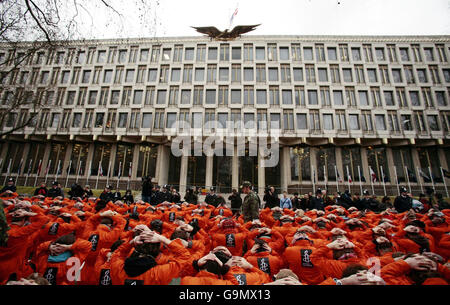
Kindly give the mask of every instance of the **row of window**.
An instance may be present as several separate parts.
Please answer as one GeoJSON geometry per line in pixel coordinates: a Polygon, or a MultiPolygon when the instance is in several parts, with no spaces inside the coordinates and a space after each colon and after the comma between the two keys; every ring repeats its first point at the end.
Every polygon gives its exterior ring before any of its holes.
{"type": "MultiPolygon", "coordinates": [[[[84,113],[68,111],[52,113],[48,110],[41,111],[40,115],[35,116],[30,127],[36,127],[42,130],[48,128],[56,128],[60,130],[67,130],[71,128],[81,128],[86,129],[101,128],[105,131],[112,131],[118,128],[126,128],[137,131],[141,128],[152,128],[158,130],[162,130],[166,128],[198,128],[208,130],[215,128],[240,130],[241,128],[262,130],[273,129],[282,129],[286,131],[303,130],[309,130],[313,132],[319,132],[326,130],[346,131],[350,130],[370,132],[379,131],[387,131],[397,133],[403,131],[415,131],[421,133],[429,131],[449,131],[450,113],[441,113],[440,116],[432,114],[424,115],[423,111],[415,111],[411,114],[404,114],[398,115],[396,111],[389,111],[385,114],[373,114],[369,111],[361,111],[361,114],[348,113],[344,110],[337,110],[332,113],[322,112],[318,110],[311,110],[307,113],[296,113],[292,110],[285,110],[281,113],[269,113],[259,110],[256,114],[248,112],[243,113],[239,110],[229,112],[217,112],[213,110],[208,110],[204,112],[191,112],[187,109],[181,109],[179,113],[161,110],[153,112],[143,112],[139,109],[133,109],[128,112],[119,112],[113,109],[106,112],[96,112],[89,110],[84,113]]],[[[20,125],[30,117],[25,111],[18,113],[9,113],[5,121],[5,128],[11,128],[20,125]]]]}
{"type": "Polygon", "coordinates": [[[62,70],[58,68],[54,68],[50,76],[50,71],[42,71],[38,68],[28,71],[13,70],[9,73],[3,71],[0,77],[0,83],[4,85],[46,85],[69,84],[73,85],[84,84],[120,84],[127,83],[131,84],[154,83],[180,83],[204,82],[213,83],[230,81],[234,83],[249,82],[281,82],[285,83],[296,82],[303,82],[314,83],[318,82],[347,83],[376,83],[380,82],[384,84],[397,83],[426,83],[441,84],[443,78],[446,83],[450,83],[450,68],[443,68],[441,75],[437,65],[431,65],[426,68],[414,68],[410,65],[405,65],[403,69],[397,68],[389,69],[387,65],[381,65],[377,68],[366,68],[362,65],[357,65],[353,67],[339,67],[339,65],[332,65],[328,67],[319,67],[312,64],[307,64],[303,67],[292,67],[288,64],[282,64],[278,67],[268,67],[264,64],[258,64],[254,67],[246,67],[242,68],[240,64],[234,64],[230,67],[222,67],[215,65],[207,65],[207,67],[193,67],[193,65],[184,65],[183,69],[163,64],[159,69],[140,66],[136,69],[127,69],[123,66],[117,66],[114,70],[97,67],[93,70],[89,69],[81,70],[81,67],[76,67],[72,70],[62,70]]]}
{"type": "Polygon", "coordinates": [[[127,48],[112,46],[108,48],[98,48],[93,47],[80,49],[71,48],[57,51],[53,50],[37,52],[37,54],[29,54],[25,51],[13,50],[6,52],[0,52],[0,63],[7,61],[10,65],[23,63],[27,65],[44,65],[100,64],[129,63],[166,62],[184,62],[227,61],[251,61],[255,60],[282,61],[314,61],[321,62],[330,61],[375,62],[400,62],[423,62],[424,58],[428,62],[447,62],[446,48],[444,44],[436,44],[432,46],[422,46],[418,44],[412,44],[408,46],[398,46],[390,43],[385,46],[374,46],[367,44],[360,46],[348,46],[348,44],[328,45],[321,44],[309,45],[302,45],[298,43],[293,43],[289,45],[278,45],[274,43],[263,45],[246,44],[242,45],[232,45],[225,43],[218,46],[208,46],[204,44],[198,44],[194,47],[177,44],[170,46],[153,45],[151,49],[147,47],[131,46],[127,48]]]}
{"type": "Polygon", "coordinates": [[[72,105],[83,106],[87,105],[96,106],[110,106],[119,105],[123,106],[136,105],[161,105],[178,106],[188,105],[209,106],[220,105],[224,106],[231,105],[286,105],[307,106],[305,105],[328,107],[337,106],[358,107],[377,107],[392,106],[404,108],[422,106],[428,108],[444,107],[448,105],[448,98],[445,90],[431,90],[431,87],[423,87],[419,90],[407,90],[403,87],[397,87],[393,90],[382,90],[378,87],[372,87],[368,90],[357,90],[353,87],[346,87],[342,90],[330,90],[330,87],[322,86],[318,89],[306,89],[302,87],[294,87],[294,89],[284,89],[277,86],[271,86],[267,89],[257,88],[253,86],[245,86],[241,89],[235,89],[228,86],[220,86],[216,88],[205,88],[201,86],[194,86],[194,89],[181,89],[177,86],[172,86],[168,89],[157,89],[151,86],[141,89],[134,89],[130,86],[117,91],[108,87],[103,87],[99,90],[88,90],[88,87],[80,87],[78,91],[60,88],[56,91],[40,88],[34,93],[30,91],[24,91],[20,88],[15,91],[5,91],[1,100],[2,105],[12,105],[15,99],[30,103],[34,100],[42,106],[53,106],[72,105]]]}

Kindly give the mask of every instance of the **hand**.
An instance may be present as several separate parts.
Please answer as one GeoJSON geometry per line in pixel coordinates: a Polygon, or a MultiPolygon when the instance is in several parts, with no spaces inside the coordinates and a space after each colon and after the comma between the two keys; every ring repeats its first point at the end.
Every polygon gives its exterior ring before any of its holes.
{"type": "Polygon", "coordinates": [[[150,230],[147,225],[142,224],[138,224],[140,225],[135,226],[132,231],[133,231],[133,233],[141,234],[142,232],[146,231],[150,231],[150,230]]]}
{"type": "Polygon", "coordinates": [[[77,211],[73,214],[79,217],[80,216],[86,215],[85,214],[85,212],[81,211],[77,211]]]}
{"type": "Polygon", "coordinates": [[[415,255],[404,260],[410,267],[412,269],[422,271],[430,270],[434,268],[434,266],[433,261],[432,261],[424,256],[420,255],[415,255]]]}
{"type": "Polygon", "coordinates": [[[385,237],[381,236],[376,238],[376,242],[379,244],[383,243],[387,243],[391,242],[385,237]]]}
{"type": "Polygon", "coordinates": [[[248,262],[245,258],[236,256],[233,256],[231,260],[233,260],[237,266],[238,266],[244,269],[249,269],[253,268],[253,265],[248,262]]]}
{"type": "Polygon", "coordinates": [[[102,217],[112,217],[118,214],[116,213],[118,212],[115,212],[111,210],[106,210],[108,211],[101,212],[99,215],[102,217]]]}
{"type": "Polygon", "coordinates": [[[297,229],[297,232],[300,232],[298,231],[303,232],[314,233],[318,232],[311,227],[306,225],[304,226],[303,226],[297,229]]]}
{"type": "Polygon", "coordinates": [[[338,218],[337,217],[337,216],[333,214],[329,214],[329,216],[328,214],[326,218],[330,220],[338,218]]]}
{"type": "Polygon", "coordinates": [[[334,235],[346,235],[347,233],[347,232],[339,228],[333,228],[330,232],[334,235]]]}
{"type": "Polygon", "coordinates": [[[72,214],[66,212],[66,213],[59,214],[61,215],[59,216],[70,217],[72,216],[72,214]]]}
{"type": "Polygon", "coordinates": [[[445,262],[443,258],[443,257],[438,254],[431,252],[423,252],[422,255],[436,262],[441,263],[441,264],[445,262]]]}
{"type": "Polygon", "coordinates": [[[264,284],[265,285],[303,285],[298,280],[292,277],[289,276],[281,279],[278,279],[272,282],[264,284]]]}
{"type": "Polygon", "coordinates": [[[420,229],[419,228],[415,226],[410,225],[408,226],[403,229],[405,232],[412,233],[419,233],[420,231],[420,229]]]}
{"type": "Polygon", "coordinates": [[[257,229],[259,233],[264,233],[269,234],[271,233],[271,229],[266,227],[262,227],[264,228],[259,228],[257,229]]]}
{"type": "Polygon", "coordinates": [[[378,235],[385,235],[386,233],[384,229],[378,226],[377,226],[373,228],[372,227],[372,232],[378,235]]]}
{"type": "Polygon", "coordinates": [[[348,212],[358,211],[359,210],[355,207],[350,207],[348,210],[348,212]]]}
{"type": "Polygon", "coordinates": [[[332,242],[327,245],[328,248],[334,250],[340,250],[344,249],[345,245],[345,241],[342,239],[336,239],[336,240],[332,242]]]}
{"type": "MultiPolygon", "coordinates": [[[[199,265],[197,266],[202,266],[208,261],[215,261],[221,266],[223,266],[223,264],[217,257],[213,252],[209,252],[208,254],[198,260],[197,264],[199,265]]],[[[229,261],[231,261],[230,259],[229,261]]]]}

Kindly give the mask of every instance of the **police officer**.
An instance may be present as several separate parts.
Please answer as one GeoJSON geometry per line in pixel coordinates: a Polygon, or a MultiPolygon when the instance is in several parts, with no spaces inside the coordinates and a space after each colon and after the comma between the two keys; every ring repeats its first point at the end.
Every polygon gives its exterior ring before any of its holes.
{"type": "Polygon", "coordinates": [[[259,203],[260,201],[258,197],[252,190],[252,186],[250,182],[246,181],[244,181],[241,187],[242,189],[242,193],[246,194],[241,209],[241,214],[243,215],[244,221],[245,222],[251,221],[255,219],[259,219],[259,203]]]}
{"type": "Polygon", "coordinates": [[[2,193],[5,193],[7,191],[12,191],[10,192],[15,193],[17,189],[16,188],[15,183],[13,179],[14,178],[9,178],[7,182],[7,185],[3,187],[1,191],[0,190],[1,195],[5,195],[2,193]]]}
{"type": "Polygon", "coordinates": [[[102,193],[101,193],[99,198],[107,202],[111,201],[114,202],[114,195],[111,191],[112,187],[109,185],[107,185],[102,193]]]}
{"type": "Polygon", "coordinates": [[[374,212],[381,212],[381,207],[379,202],[371,196],[370,195],[369,191],[367,189],[363,191],[364,197],[361,201],[360,207],[356,207],[360,210],[366,210],[366,209],[370,210],[374,212]]]}
{"type": "Polygon", "coordinates": [[[401,213],[410,210],[412,207],[412,198],[408,195],[407,190],[405,187],[400,187],[400,196],[395,197],[394,206],[398,213],[401,213]]]}
{"type": "Polygon", "coordinates": [[[310,203],[310,209],[323,210],[324,210],[324,203],[322,190],[320,188],[316,190],[316,196],[311,198],[310,203]]]}
{"type": "Polygon", "coordinates": [[[214,187],[212,187],[211,186],[210,191],[207,195],[206,194],[205,201],[208,205],[214,205],[212,206],[217,207],[217,195],[216,195],[214,187]]]}

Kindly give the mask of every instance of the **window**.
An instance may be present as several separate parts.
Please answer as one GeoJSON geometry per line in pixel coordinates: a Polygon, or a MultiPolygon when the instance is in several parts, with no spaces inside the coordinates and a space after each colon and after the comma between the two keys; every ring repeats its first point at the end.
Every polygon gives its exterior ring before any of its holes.
{"type": "Polygon", "coordinates": [[[417,91],[410,91],[409,93],[412,107],[413,106],[420,106],[419,92],[417,91]]]}
{"type": "Polygon", "coordinates": [[[346,95],[347,105],[351,107],[356,105],[355,91],[353,87],[346,87],[345,89],[346,95]]]}
{"type": "Polygon", "coordinates": [[[241,47],[232,47],[232,60],[241,60],[241,47]]]}
{"type": "Polygon", "coordinates": [[[206,45],[197,45],[196,61],[199,62],[203,62],[205,61],[206,51],[206,45]]]}
{"type": "Polygon", "coordinates": [[[165,65],[162,65],[160,69],[160,73],[159,82],[162,83],[166,83],[168,82],[169,74],[169,66],[165,65]]]}
{"type": "Polygon", "coordinates": [[[322,106],[331,106],[330,93],[329,88],[327,87],[321,87],[320,90],[321,99],[322,103],[322,106]]]}
{"type": "Polygon", "coordinates": [[[392,111],[391,111],[389,112],[388,113],[388,117],[389,131],[394,132],[399,132],[399,126],[396,112],[392,111]]]}
{"type": "Polygon", "coordinates": [[[185,65],[183,71],[183,83],[191,83],[192,81],[192,74],[193,66],[191,65],[185,65]]]}
{"type": "Polygon", "coordinates": [[[255,127],[254,117],[254,113],[244,113],[244,128],[247,129],[254,129],[255,127]]]}
{"type": "Polygon", "coordinates": [[[314,47],[316,48],[316,57],[317,61],[325,61],[325,54],[324,45],[322,44],[318,44],[314,47]]]}
{"type": "Polygon", "coordinates": [[[220,47],[220,61],[229,61],[229,55],[230,49],[229,44],[221,44],[220,47]]]}
{"type": "Polygon", "coordinates": [[[263,64],[259,64],[257,65],[256,66],[256,81],[259,82],[265,82],[266,80],[266,74],[265,65],[263,64]]]}
{"type": "Polygon", "coordinates": [[[241,81],[241,66],[238,64],[233,64],[232,67],[231,81],[234,83],[240,83],[241,81]]]}
{"type": "Polygon", "coordinates": [[[280,60],[289,60],[289,47],[281,47],[279,48],[280,56],[280,60]]]}
{"type": "Polygon", "coordinates": [[[160,51],[160,47],[158,46],[153,46],[152,49],[151,58],[151,62],[158,62],[159,60],[160,51]]]}
{"type": "Polygon", "coordinates": [[[435,91],[436,99],[438,106],[447,106],[446,95],[444,91],[435,91]]]}
{"type": "Polygon", "coordinates": [[[291,105],[293,104],[292,99],[292,91],[290,90],[282,90],[282,101],[284,105],[291,105]]]}
{"type": "Polygon", "coordinates": [[[244,81],[254,81],[254,73],[253,68],[249,68],[245,67],[244,70],[244,81]]]}
{"type": "Polygon", "coordinates": [[[333,93],[333,99],[334,105],[343,105],[344,101],[343,103],[343,96],[342,91],[338,90],[334,90],[333,93]]]}
{"type": "Polygon", "coordinates": [[[183,50],[183,46],[181,45],[175,45],[174,49],[173,58],[173,62],[181,62],[182,60],[183,50]]]}
{"type": "Polygon", "coordinates": [[[395,48],[395,45],[387,45],[387,49],[389,60],[392,64],[392,62],[397,62],[397,56],[395,48]]]}
{"type": "Polygon", "coordinates": [[[245,87],[244,88],[244,105],[253,105],[254,103],[254,88],[251,86],[247,86],[245,87]]]}
{"type": "Polygon", "coordinates": [[[281,129],[281,121],[280,114],[278,113],[271,113],[270,116],[270,127],[272,130],[275,129],[277,130],[281,129]]]}
{"type": "Polygon", "coordinates": [[[124,87],[122,97],[122,105],[126,105],[126,106],[130,104],[130,101],[132,97],[132,88],[130,87],[124,87]]]}
{"type": "Polygon", "coordinates": [[[151,128],[152,118],[152,113],[143,113],[142,120],[142,128],[151,128]]]}
{"type": "Polygon", "coordinates": [[[101,90],[100,94],[100,98],[99,105],[105,106],[107,103],[107,102],[109,95],[109,87],[102,87],[101,90]]]}
{"type": "Polygon", "coordinates": [[[399,104],[400,107],[404,108],[408,107],[406,99],[406,97],[405,93],[404,88],[396,88],[397,97],[399,104]]]}
{"type": "Polygon", "coordinates": [[[157,104],[166,104],[166,98],[167,90],[158,90],[157,93],[157,104]]]}
{"type": "Polygon", "coordinates": [[[425,132],[426,130],[426,128],[423,113],[421,111],[417,111],[416,113],[415,111],[415,123],[417,131],[421,132],[425,132]]]}
{"type": "Polygon", "coordinates": [[[268,44],[267,48],[268,58],[269,61],[277,61],[277,48],[276,44],[268,44]]]}
{"type": "Polygon", "coordinates": [[[91,105],[95,105],[96,103],[96,102],[98,91],[94,90],[95,91],[89,91],[88,104],[91,105]]]}
{"type": "Polygon", "coordinates": [[[350,68],[342,68],[343,72],[344,82],[348,82],[349,83],[353,82],[352,71],[352,69],[350,68]]]}
{"type": "Polygon", "coordinates": [[[155,96],[155,87],[151,86],[153,87],[146,87],[146,91],[144,104],[147,105],[153,105],[155,96]]]}
{"type": "Polygon", "coordinates": [[[251,44],[244,44],[244,61],[253,61],[253,45],[251,44]]]}
{"type": "Polygon", "coordinates": [[[92,80],[92,84],[99,84],[99,80],[102,68],[103,67],[95,67],[94,72],[93,78],[92,80]]]}
{"type": "Polygon", "coordinates": [[[258,105],[266,105],[267,103],[267,94],[266,90],[261,89],[257,89],[259,90],[256,90],[256,101],[258,105]]]}
{"type": "Polygon", "coordinates": [[[214,89],[207,89],[206,92],[206,104],[215,104],[216,102],[216,90],[214,89]]]}
{"type": "Polygon", "coordinates": [[[235,89],[231,90],[231,104],[241,104],[241,90],[239,89],[235,89]]]}
{"type": "Polygon", "coordinates": [[[359,122],[359,116],[356,114],[349,114],[349,122],[350,130],[358,130],[360,129],[359,122]]]}
{"type": "Polygon", "coordinates": [[[119,57],[118,62],[121,63],[125,63],[126,61],[127,50],[119,50],[119,57]]]}
{"type": "Polygon", "coordinates": [[[363,111],[361,115],[361,119],[362,123],[363,131],[373,131],[372,123],[372,119],[370,111],[363,111]]]}
{"type": "Polygon", "coordinates": [[[445,82],[450,83],[450,69],[443,69],[443,71],[445,82]]]}
{"type": "Polygon", "coordinates": [[[185,60],[188,61],[193,61],[194,59],[194,48],[186,48],[185,51],[185,60]]]}
{"type": "Polygon", "coordinates": [[[408,48],[400,48],[400,53],[401,61],[410,61],[409,52],[408,48]]]}
{"type": "Polygon", "coordinates": [[[303,130],[307,129],[307,118],[306,114],[298,114],[296,115],[297,119],[297,129],[303,130]]]}
{"type": "Polygon", "coordinates": [[[410,131],[412,130],[412,126],[411,115],[401,115],[401,121],[402,129],[406,131],[410,131]]]}
{"type": "Polygon", "coordinates": [[[415,63],[416,62],[421,62],[422,60],[421,56],[420,49],[419,45],[411,45],[412,50],[415,63]]]}
{"type": "Polygon", "coordinates": [[[110,104],[113,105],[117,105],[119,103],[120,91],[118,90],[113,90],[111,94],[111,99],[110,104]]]}
{"type": "Polygon", "coordinates": [[[377,130],[386,130],[385,115],[381,114],[376,114],[378,115],[375,115],[376,122],[376,126],[377,130]]]}
{"type": "Polygon", "coordinates": [[[425,102],[425,106],[428,108],[434,108],[434,104],[432,99],[431,92],[430,88],[427,88],[423,87],[422,89],[422,93],[423,99],[425,102]]]}
{"type": "Polygon", "coordinates": [[[370,84],[371,83],[376,83],[378,81],[377,78],[377,74],[376,69],[367,69],[368,76],[370,84]]]}
{"type": "Polygon", "coordinates": [[[181,100],[180,104],[190,104],[191,96],[191,90],[187,89],[183,89],[182,91],[181,89],[181,100]]]}
{"type": "Polygon", "coordinates": [[[328,76],[327,69],[325,68],[318,68],[319,80],[321,82],[328,82],[328,76]]]}
{"type": "Polygon", "coordinates": [[[361,61],[361,55],[360,48],[351,48],[352,53],[353,61],[361,61]]]}
{"type": "Polygon", "coordinates": [[[274,68],[270,67],[268,68],[269,74],[269,79],[267,80],[272,81],[278,81],[278,68],[274,68]]]}
{"type": "Polygon", "coordinates": [[[302,82],[304,80],[303,77],[303,69],[301,68],[293,68],[293,73],[294,81],[298,81],[302,82]]]}
{"type": "Polygon", "coordinates": [[[404,69],[406,81],[409,85],[410,84],[415,82],[414,78],[413,69],[412,71],[412,66],[406,66],[405,64],[404,69]]]}
{"type": "Polygon", "coordinates": [[[313,51],[312,47],[304,47],[304,60],[313,60],[313,51]]]}
{"type": "Polygon", "coordinates": [[[433,48],[424,48],[424,52],[426,61],[432,61],[436,60],[434,58],[433,48]]]}
{"type": "Polygon", "coordinates": [[[375,48],[375,50],[377,61],[384,61],[386,60],[384,50],[384,48],[375,48]]]}
{"type": "Polygon", "coordinates": [[[90,79],[91,71],[89,70],[85,70],[84,72],[83,70],[82,83],[86,84],[89,83],[90,79]]]}
{"type": "Polygon", "coordinates": [[[294,120],[293,111],[291,110],[285,110],[283,113],[283,123],[284,130],[294,130],[294,120]]]}
{"type": "Polygon", "coordinates": [[[135,71],[134,69],[127,69],[126,72],[125,82],[130,83],[134,81],[134,77],[135,71]]]}
{"type": "Polygon", "coordinates": [[[162,61],[170,61],[171,59],[171,52],[172,52],[171,48],[164,48],[163,50],[162,57],[162,61]]]}
{"type": "Polygon", "coordinates": [[[380,65],[379,68],[380,70],[381,80],[383,84],[387,84],[390,83],[389,76],[388,67],[384,65],[380,65]]]}
{"type": "Polygon", "coordinates": [[[336,61],[337,59],[337,52],[335,47],[328,47],[327,50],[328,56],[328,60],[332,61],[336,61]]]}
{"type": "Polygon", "coordinates": [[[385,103],[386,106],[395,106],[395,103],[393,93],[392,91],[384,91],[384,95],[385,103]]]}
{"type": "Polygon", "coordinates": [[[431,131],[438,131],[440,130],[438,122],[438,116],[436,115],[428,115],[427,117],[428,121],[428,125],[431,131]]]}
{"type": "Polygon", "coordinates": [[[400,69],[392,69],[392,74],[394,83],[400,83],[402,82],[401,71],[400,69]]]}
{"type": "Polygon", "coordinates": [[[318,101],[317,90],[308,90],[308,104],[311,105],[318,105],[318,101]]]}
{"type": "Polygon", "coordinates": [[[193,111],[192,116],[191,128],[202,128],[202,113],[200,112],[194,112],[193,111]]]}
{"type": "Polygon", "coordinates": [[[126,128],[127,123],[128,113],[119,113],[118,129],[119,128],[126,128]]]}
{"type": "Polygon", "coordinates": [[[330,65],[331,82],[332,81],[334,83],[340,83],[340,77],[339,66],[337,65],[330,65]]]}
{"type": "MultiPolygon", "coordinates": [[[[48,81],[49,75],[49,71],[42,71],[41,73],[40,84],[46,84],[48,81]]],[[[11,86],[14,82],[15,81],[11,81],[11,86]]],[[[12,76],[11,79],[13,79],[12,76]]]]}
{"type": "Polygon", "coordinates": [[[115,77],[114,82],[116,84],[120,84],[122,83],[124,68],[123,66],[119,67],[116,67],[115,77]]]}
{"type": "Polygon", "coordinates": [[[368,94],[367,91],[358,91],[359,99],[360,106],[369,106],[368,98],[368,94]]]}
{"type": "Polygon", "coordinates": [[[278,87],[269,87],[269,97],[270,105],[279,105],[280,103],[279,91],[278,87]]]}
{"type": "Polygon", "coordinates": [[[171,78],[171,82],[178,82],[180,81],[181,73],[181,69],[177,68],[172,68],[171,78]]]}
{"type": "Polygon", "coordinates": [[[219,86],[218,97],[218,104],[221,105],[227,105],[228,103],[228,86],[219,86]]]}
{"type": "Polygon", "coordinates": [[[336,112],[336,116],[335,114],[336,122],[336,129],[339,131],[346,131],[347,129],[345,113],[345,111],[341,110],[337,111],[336,112]]]}
{"type": "Polygon", "coordinates": [[[146,67],[147,66],[139,66],[138,69],[136,83],[144,83],[144,78],[146,67]]]}
{"type": "Polygon", "coordinates": [[[176,128],[176,113],[167,113],[166,128],[176,128]]]}
{"type": "Polygon", "coordinates": [[[433,84],[437,84],[441,83],[438,71],[438,67],[436,66],[431,66],[430,64],[429,68],[431,76],[431,77],[433,84]]]}
{"type": "Polygon", "coordinates": [[[115,130],[116,126],[116,123],[117,113],[116,109],[112,109],[114,110],[109,110],[108,113],[107,120],[105,125],[105,129],[106,131],[110,131],[115,130]]]}
{"type": "Polygon", "coordinates": [[[340,44],[339,46],[339,50],[341,58],[341,61],[349,61],[348,46],[345,44],[340,44]]]}
{"type": "Polygon", "coordinates": [[[280,71],[281,73],[281,81],[284,83],[290,83],[291,79],[290,70],[290,66],[287,64],[282,64],[281,67],[280,71]]]}
{"type": "Polygon", "coordinates": [[[317,110],[311,110],[309,114],[310,114],[310,130],[313,131],[318,131],[320,130],[320,126],[319,113],[317,110]]]}
{"type": "Polygon", "coordinates": [[[305,65],[306,77],[307,82],[310,83],[314,83],[316,80],[315,76],[315,72],[314,65],[305,65]]]}
{"type": "Polygon", "coordinates": [[[204,81],[205,77],[205,69],[203,68],[196,68],[195,71],[195,81],[202,81],[200,82],[204,81]]]}
{"type": "Polygon", "coordinates": [[[140,105],[142,102],[143,94],[143,90],[135,90],[134,93],[133,100],[133,104],[138,105],[140,105]]]}
{"type": "Polygon", "coordinates": [[[331,114],[323,114],[323,124],[324,130],[332,130],[334,129],[333,124],[333,115],[331,114]]]}
{"type": "Polygon", "coordinates": [[[72,127],[75,128],[79,128],[81,123],[81,121],[82,113],[74,113],[73,116],[72,127]]]}
{"type": "Polygon", "coordinates": [[[76,91],[68,91],[67,95],[66,104],[67,105],[73,105],[74,103],[76,91]]]}
{"type": "Polygon", "coordinates": [[[92,128],[93,116],[93,110],[87,110],[84,117],[83,128],[88,129],[88,128],[92,128]]]}
{"type": "Polygon", "coordinates": [[[212,83],[216,82],[217,68],[217,66],[215,65],[208,65],[207,70],[207,82],[212,83]]]}
{"type": "Polygon", "coordinates": [[[256,60],[265,60],[265,47],[256,47],[256,60]]]}
{"type": "Polygon", "coordinates": [[[130,119],[129,124],[129,129],[134,130],[138,129],[140,125],[140,114],[138,109],[136,110],[132,110],[130,119]]]}
{"type": "Polygon", "coordinates": [[[300,44],[293,44],[291,45],[292,59],[294,61],[300,61],[302,58],[302,53],[301,49],[300,44]]]}
{"type": "Polygon", "coordinates": [[[427,83],[428,81],[426,71],[426,69],[417,69],[417,73],[419,82],[422,83],[427,83]]]}
{"type": "Polygon", "coordinates": [[[148,61],[149,49],[141,49],[140,52],[140,56],[139,61],[142,62],[146,62],[148,61]]]}
{"type": "Polygon", "coordinates": [[[364,70],[362,65],[355,65],[356,82],[359,83],[365,83],[364,70]]]}
{"type": "Polygon", "coordinates": [[[217,47],[209,47],[208,50],[208,60],[217,60],[217,47]]]}
{"type": "Polygon", "coordinates": [[[218,113],[218,126],[216,127],[225,129],[227,128],[228,114],[229,113],[218,113]]]}

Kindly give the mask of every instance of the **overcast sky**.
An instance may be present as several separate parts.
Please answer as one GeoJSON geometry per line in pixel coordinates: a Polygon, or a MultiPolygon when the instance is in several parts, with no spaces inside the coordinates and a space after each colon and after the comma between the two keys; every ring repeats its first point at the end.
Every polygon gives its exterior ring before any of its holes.
{"type": "MultiPolygon", "coordinates": [[[[450,35],[450,0],[159,0],[155,13],[157,20],[151,30],[142,28],[135,20],[137,9],[128,6],[128,1],[118,1],[117,5],[127,4],[127,11],[124,23],[126,30],[119,35],[129,37],[142,37],[191,36],[202,35],[195,32],[190,26],[215,26],[221,30],[229,27],[230,18],[234,10],[238,7],[238,12],[233,22],[233,26],[241,24],[263,24],[251,34],[256,35],[379,35],[450,35]]],[[[117,36],[116,32],[106,30],[96,27],[100,30],[95,33],[93,38],[108,38],[117,36]]]]}

